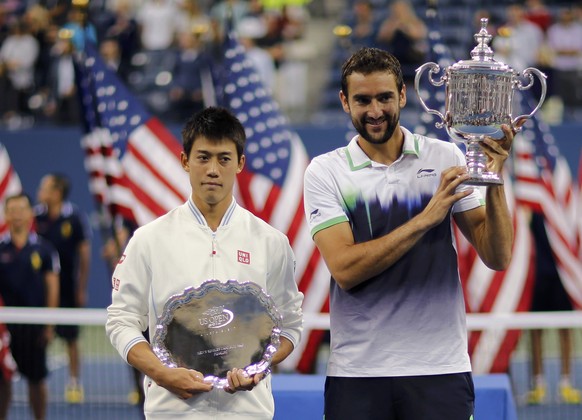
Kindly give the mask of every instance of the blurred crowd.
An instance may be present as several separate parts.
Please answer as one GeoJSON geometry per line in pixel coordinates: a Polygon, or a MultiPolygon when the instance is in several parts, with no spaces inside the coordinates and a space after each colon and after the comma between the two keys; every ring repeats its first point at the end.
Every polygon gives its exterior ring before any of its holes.
{"type": "MultiPolygon", "coordinates": [[[[476,44],[472,36],[480,30],[480,18],[489,18],[487,30],[493,37],[491,44],[497,60],[509,65],[519,73],[528,67],[536,67],[548,75],[548,96],[544,110],[551,123],[558,123],[567,118],[582,117],[582,34],[582,5],[578,2],[531,0],[520,2],[505,1],[477,2],[458,0],[436,1],[442,39],[452,50],[454,60],[470,60],[470,51],[476,44]]],[[[331,83],[337,85],[333,75],[350,52],[361,46],[375,46],[390,51],[401,61],[405,80],[408,86],[412,86],[416,68],[428,60],[428,29],[423,19],[428,2],[416,0],[353,0],[341,19],[343,25],[336,27],[337,48],[332,65],[331,83]]]]}
{"type": "Polygon", "coordinates": [[[151,112],[163,118],[179,122],[204,106],[203,84],[206,52],[224,38],[226,21],[230,21],[267,87],[290,106],[302,106],[305,99],[305,89],[289,89],[289,79],[306,72],[301,51],[293,46],[304,37],[308,13],[301,0],[280,2],[276,0],[6,0],[0,4],[0,128],[21,129],[45,121],[62,125],[77,124],[80,117],[75,81],[74,54],[83,49],[85,42],[95,43],[102,57],[151,112]]]}
{"type": "MultiPolygon", "coordinates": [[[[207,51],[223,39],[226,20],[231,21],[264,83],[286,113],[306,112],[311,60],[331,54],[331,67],[326,86],[321,87],[320,109],[336,109],[339,105],[337,94],[341,64],[352,51],[360,46],[375,46],[392,51],[402,63],[406,83],[412,87],[415,69],[428,60],[428,31],[424,19],[427,0],[347,0],[335,31],[337,41],[334,50],[323,54],[319,46],[306,36],[310,15],[305,0],[3,0],[0,6],[0,128],[16,129],[29,127],[36,123],[77,124],[80,116],[75,81],[73,58],[87,40],[97,44],[102,57],[149,110],[168,122],[181,122],[208,102],[207,51]]],[[[548,75],[548,96],[542,110],[550,123],[579,118],[582,111],[582,5],[558,0],[496,1],[440,0],[438,4],[443,40],[451,48],[454,60],[468,59],[475,43],[472,35],[479,31],[479,18],[489,18],[488,30],[494,37],[492,44],[497,59],[520,71],[532,65],[548,75]]]]}
{"type": "Polygon", "coordinates": [[[496,33],[492,46],[497,58],[520,72],[528,67],[535,67],[547,74],[548,94],[543,113],[550,123],[558,123],[565,119],[582,118],[582,4],[574,2],[570,5],[560,5],[550,8],[541,0],[527,0],[524,6],[517,4],[508,6],[501,17],[491,16],[487,13],[478,12],[476,17],[487,16],[494,23],[490,26],[496,33]]]}

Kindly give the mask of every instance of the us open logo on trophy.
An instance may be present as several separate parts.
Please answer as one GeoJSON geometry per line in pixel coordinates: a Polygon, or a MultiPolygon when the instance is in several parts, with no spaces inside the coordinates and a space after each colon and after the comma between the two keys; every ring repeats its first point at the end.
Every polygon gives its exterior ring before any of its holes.
{"type": "Polygon", "coordinates": [[[259,285],[249,282],[208,280],[198,287],[186,288],[183,293],[172,296],[166,303],[158,320],[152,344],[152,348],[157,357],[167,366],[193,369],[202,373],[206,382],[211,383],[217,388],[224,388],[228,383],[226,377],[227,372],[234,368],[242,368],[248,376],[261,373],[268,374],[272,359],[280,344],[280,337],[282,318],[277,310],[271,297],[265,293],[259,285]]]}
{"type": "Polygon", "coordinates": [[[466,143],[466,157],[469,179],[466,183],[472,185],[493,185],[504,183],[499,174],[487,171],[487,157],[479,144],[486,136],[498,140],[505,137],[500,125],[507,124],[516,132],[520,130],[521,125],[517,125],[521,120],[530,118],[539,110],[546,96],[546,76],[540,70],[530,67],[520,73],[503,63],[493,59],[493,51],[488,45],[492,38],[486,28],[489,19],[483,18],[481,22],[481,29],[474,37],[478,44],[471,52],[472,60],[462,60],[446,68],[438,81],[432,78],[441,72],[441,67],[433,62],[425,63],[416,70],[415,89],[424,110],[431,114],[439,116],[442,120],[434,125],[438,128],[445,127],[448,134],[454,141],[466,143]],[[537,106],[528,114],[512,117],[512,105],[514,89],[526,90],[532,87],[534,83],[533,75],[537,76],[541,84],[541,95],[537,106]],[[426,105],[420,94],[420,80],[425,70],[429,70],[428,79],[433,86],[446,85],[445,114],[430,108],[426,105]]]}
{"type": "Polygon", "coordinates": [[[234,318],[233,312],[229,310],[224,308],[224,305],[219,307],[213,307],[202,313],[204,316],[203,318],[199,318],[200,325],[205,326],[212,329],[217,328],[221,328],[226,326],[231,323],[234,318]]]}

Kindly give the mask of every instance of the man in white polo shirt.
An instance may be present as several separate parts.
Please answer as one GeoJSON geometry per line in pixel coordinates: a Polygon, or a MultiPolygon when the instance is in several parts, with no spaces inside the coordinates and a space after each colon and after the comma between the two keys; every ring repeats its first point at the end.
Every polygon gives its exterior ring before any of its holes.
{"type": "MultiPolygon", "coordinates": [[[[474,392],[468,353],[464,303],[451,224],[452,217],[488,267],[498,270],[506,269],[511,257],[513,229],[502,185],[488,187],[484,201],[479,191],[462,183],[468,178],[464,156],[455,144],[414,134],[399,125],[400,110],[406,105],[406,92],[399,62],[391,54],[376,48],[362,48],[343,64],[340,98],[345,112],[349,114],[358,133],[348,145],[313,159],[305,174],[305,209],[313,238],[332,275],[330,290],[331,348],[325,391],[325,420],[350,419],[469,420],[474,413],[474,392]]],[[[489,159],[488,169],[500,173],[509,151],[514,134],[509,127],[504,127],[505,138],[499,141],[486,139],[482,146],[489,159]]]]}

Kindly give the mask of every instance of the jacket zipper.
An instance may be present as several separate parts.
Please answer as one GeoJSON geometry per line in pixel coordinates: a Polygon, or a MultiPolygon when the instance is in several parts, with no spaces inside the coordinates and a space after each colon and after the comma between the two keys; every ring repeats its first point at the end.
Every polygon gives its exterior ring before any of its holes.
{"type": "Polygon", "coordinates": [[[216,274],[215,270],[217,254],[216,233],[212,231],[212,248],[211,252],[212,266],[212,279],[216,279],[216,274]]]}

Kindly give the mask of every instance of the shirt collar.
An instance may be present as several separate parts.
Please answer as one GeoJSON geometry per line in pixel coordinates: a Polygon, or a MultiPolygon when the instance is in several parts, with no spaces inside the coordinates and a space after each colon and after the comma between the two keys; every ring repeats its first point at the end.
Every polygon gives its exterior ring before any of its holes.
{"type": "MultiPolygon", "coordinates": [[[[204,216],[194,203],[191,197],[189,197],[187,203],[188,207],[193,215],[198,224],[205,226],[209,226],[208,225],[204,216]]],[[[237,206],[236,200],[232,196],[232,200],[223,217],[219,226],[220,227],[228,225],[232,218],[235,210],[237,206]]]]}
{"type": "MultiPolygon", "coordinates": [[[[355,135],[351,140],[346,148],[346,156],[351,170],[354,171],[373,165],[370,159],[361,148],[358,143],[357,140],[359,136],[355,135]]],[[[400,126],[400,128],[404,136],[403,151],[402,155],[413,155],[417,157],[420,155],[418,137],[405,128],[400,126]]]]}
{"type": "MultiPolygon", "coordinates": [[[[34,231],[30,231],[28,235],[28,238],[27,243],[34,244],[38,244],[39,240],[38,234],[34,231]]],[[[2,242],[11,243],[12,239],[11,235],[9,231],[7,231],[0,237],[0,241],[2,242]]]]}
{"type": "MultiPolygon", "coordinates": [[[[64,217],[68,217],[72,215],[74,208],[72,202],[68,201],[63,201],[61,205],[60,214],[60,216],[64,217]]],[[[48,206],[45,204],[40,203],[35,206],[35,214],[39,215],[48,214],[48,206]]]]}

